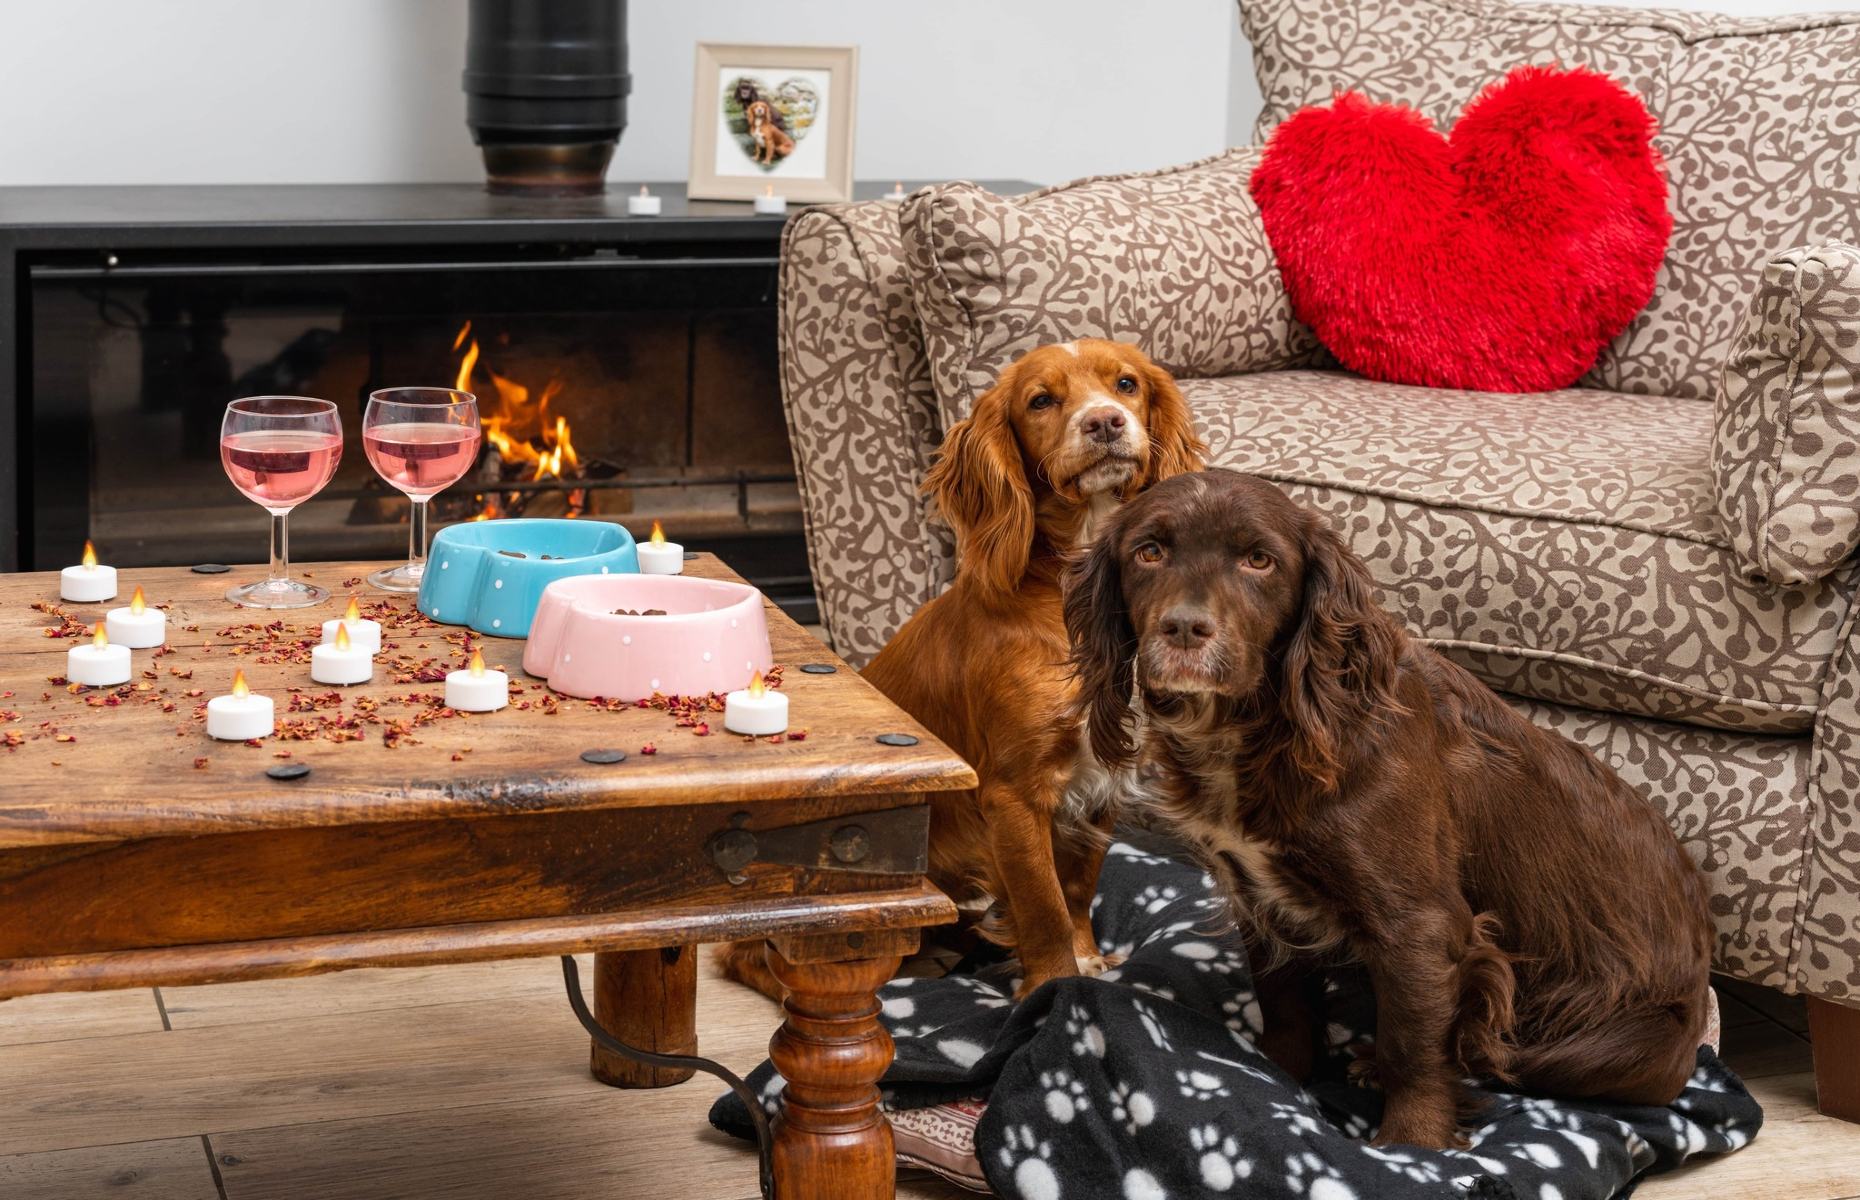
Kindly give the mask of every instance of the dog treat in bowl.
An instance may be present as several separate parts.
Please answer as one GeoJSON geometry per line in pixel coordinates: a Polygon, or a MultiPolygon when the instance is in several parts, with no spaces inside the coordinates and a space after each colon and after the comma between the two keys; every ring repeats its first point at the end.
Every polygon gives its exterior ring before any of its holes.
{"type": "Polygon", "coordinates": [[[574,697],[640,700],[654,695],[697,695],[741,689],[757,671],[766,673],[773,665],[761,592],[744,584],[668,575],[585,575],[556,581],[545,588],[525,650],[522,668],[531,675],[544,678],[553,690],[574,697]]]}
{"type": "Polygon", "coordinates": [[[634,574],[639,569],[633,537],[622,526],[602,521],[522,518],[456,524],[443,530],[434,538],[417,600],[419,610],[434,621],[470,627],[486,635],[521,638],[529,635],[538,603],[549,583],[569,576],[634,574]]]}

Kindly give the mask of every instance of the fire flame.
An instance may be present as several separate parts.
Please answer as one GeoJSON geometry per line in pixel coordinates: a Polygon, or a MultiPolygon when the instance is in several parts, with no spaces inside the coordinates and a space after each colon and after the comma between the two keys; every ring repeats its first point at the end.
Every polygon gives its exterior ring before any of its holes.
{"type": "Polygon", "coordinates": [[[649,540],[652,545],[665,545],[666,539],[661,524],[658,520],[654,520],[652,524],[651,534],[649,540]]]}
{"type": "Polygon", "coordinates": [[[351,642],[346,623],[338,623],[334,636],[333,643],[336,649],[345,651],[351,649],[351,642]]]}
{"type": "MultiPolygon", "coordinates": [[[[549,378],[532,402],[532,388],[489,370],[496,397],[496,405],[485,405],[479,416],[484,440],[504,462],[529,466],[528,481],[576,477],[581,474],[581,463],[571,441],[569,421],[563,416],[550,417],[549,404],[563,389],[559,378],[549,378]]],[[[454,351],[464,347],[454,386],[457,390],[470,391],[473,374],[480,359],[480,347],[467,320],[455,337],[454,351]]],[[[487,505],[486,518],[496,514],[495,506],[487,505]]]]}
{"type": "Polygon", "coordinates": [[[87,570],[96,568],[98,560],[92,542],[87,539],[84,545],[82,560],[82,566],[87,570]]]}
{"type": "Polygon", "coordinates": [[[94,627],[92,638],[92,644],[97,647],[103,647],[109,645],[105,626],[103,622],[98,622],[94,627]]]}
{"type": "Polygon", "coordinates": [[[131,613],[137,615],[144,614],[146,603],[143,589],[139,584],[135,589],[130,602],[129,607],[131,613]]]}
{"type": "Polygon", "coordinates": [[[236,669],[231,685],[231,695],[237,698],[247,697],[250,693],[250,689],[242,669],[236,669]]]}
{"type": "Polygon", "coordinates": [[[486,498],[480,511],[469,520],[476,522],[488,520],[498,516],[501,510],[494,498],[486,498]]]}
{"type": "Polygon", "coordinates": [[[470,674],[474,677],[482,677],[485,673],[485,664],[480,650],[474,646],[470,659],[469,666],[470,674]]]}
{"type": "Polygon", "coordinates": [[[774,194],[772,184],[770,184],[765,187],[765,197],[769,197],[772,198],[774,194]]]}
{"type": "Polygon", "coordinates": [[[639,191],[639,195],[644,197],[649,195],[649,193],[647,185],[641,184],[639,191]]]}
{"type": "Polygon", "coordinates": [[[358,599],[352,595],[349,599],[343,618],[344,622],[356,622],[360,620],[360,613],[358,599]]]}
{"type": "Polygon", "coordinates": [[[758,670],[753,673],[746,690],[751,698],[761,698],[767,690],[762,673],[758,670]]]}

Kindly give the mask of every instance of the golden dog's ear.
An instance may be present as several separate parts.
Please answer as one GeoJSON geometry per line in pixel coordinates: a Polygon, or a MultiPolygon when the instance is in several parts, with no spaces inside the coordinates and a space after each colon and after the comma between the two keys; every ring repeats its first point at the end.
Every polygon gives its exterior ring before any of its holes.
{"type": "Polygon", "coordinates": [[[1190,473],[1202,469],[1207,446],[1196,434],[1188,404],[1169,372],[1147,360],[1141,369],[1149,392],[1149,419],[1147,430],[1150,440],[1148,462],[1139,486],[1146,487],[1179,474],[1190,473]]]}
{"type": "Polygon", "coordinates": [[[1012,372],[976,401],[971,417],[950,428],[927,475],[924,487],[957,536],[957,568],[992,590],[1010,591],[1018,587],[1028,568],[1035,529],[1034,499],[1008,409],[1012,372]]]}

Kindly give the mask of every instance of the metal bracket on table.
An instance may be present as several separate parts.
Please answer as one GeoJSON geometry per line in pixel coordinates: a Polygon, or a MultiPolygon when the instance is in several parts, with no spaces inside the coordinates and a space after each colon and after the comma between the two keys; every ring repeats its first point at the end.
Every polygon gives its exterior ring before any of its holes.
{"type": "Polygon", "coordinates": [[[730,817],[730,828],[713,835],[705,845],[706,854],[733,885],[746,882],[745,869],[753,862],[815,870],[919,876],[927,870],[928,805],[916,805],[905,808],[822,820],[761,831],[744,828],[750,814],[739,812],[730,817]]]}
{"type": "Polygon", "coordinates": [[[698,1056],[668,1055],[636,1048],[620,1041],[600,1025],[587,1006],[579,978],[578,967],[573,956],[563,955],[561,959],[570,1006],[579,1021],[593,1040],[604,1049],[623,1058],[654,1067],[696,1070],[716,1077],[725,1083],[743,1104],[754,1127],[758,1148],[760,1189],[763,1200],[775,1200],[771,1158],[772,1138],[768,1117],[755,1093],[743,1079],[714,1060],[698,1056]]]}

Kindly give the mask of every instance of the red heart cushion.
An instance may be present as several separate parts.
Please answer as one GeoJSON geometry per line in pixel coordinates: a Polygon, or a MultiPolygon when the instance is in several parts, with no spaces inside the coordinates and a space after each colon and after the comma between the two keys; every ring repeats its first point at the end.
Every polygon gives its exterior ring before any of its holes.
{"type": "Polygon", "coordinates": [[[1534,66],[1519,68],[1474,99],[1445,138],[1417,111],[1342,92],[1330,107],[1302,109],[1277,128],[1250,182],[1294,310],[1346,367],[1380,381],[1497,391],[1530,391],[1569,387],[1648,300],[1671,228],[1662,163],[1651,141],[1656,125],[1638,98],[1602,73],[1534,66]]]}

